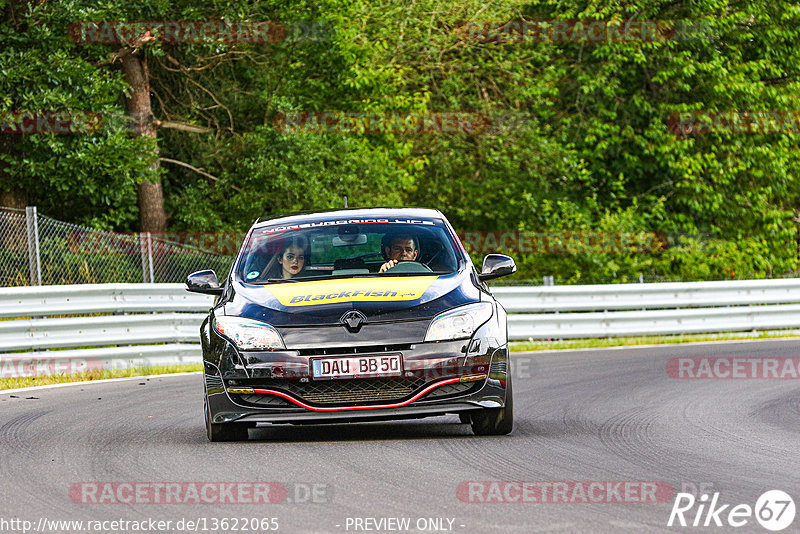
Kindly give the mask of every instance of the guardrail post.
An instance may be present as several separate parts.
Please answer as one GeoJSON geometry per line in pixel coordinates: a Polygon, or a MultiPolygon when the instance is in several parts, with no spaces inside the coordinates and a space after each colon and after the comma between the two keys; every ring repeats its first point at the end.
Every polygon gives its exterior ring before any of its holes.
{"type": "Polygon", "coordinates": [[[543,279],[543,285],[546,286],[553,286],[554,284],[554,277],[552,276],[544,276],[543,279]]]}
{"type": "Polygon", "coordinates": [[[139,232],[138,237],[140,248],[140,255],[142,271],[142,279],[143,283],[147,283],[148,276],[146,250],[146,245],[144,241],[144,234],[139,232]]]}
{"type": "Polygon", "coordinates": [[[34,206],[28,206],[26,209],[26,219],[30,277],[32,286],[41,286],[41,271],[38,224],[37,208],[34,206]]]}
{"type": "Polygon", "coordinates": [[[151,232],[139,234],[141,257],[143,280],[144,283],[154,283],[154,276],[152,248],[152,241],[151,232]]]}
{"type": "Polygon", "coordinates": [[[154,283],[153,255],[152,246],[152,240],[151,233],[147,232],[146,236],[148,259],[149,275],[149,279],[150,283],[154,283]]]}

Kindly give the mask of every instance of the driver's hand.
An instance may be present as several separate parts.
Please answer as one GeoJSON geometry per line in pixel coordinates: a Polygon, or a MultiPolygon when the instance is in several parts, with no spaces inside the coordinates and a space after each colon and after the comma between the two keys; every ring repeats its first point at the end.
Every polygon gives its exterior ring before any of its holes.
{"type": "Polygon", "coordinates": [[[398,262],[397,260],[389,260],[380,267],[379,272],[380,273],[382,273],[395,266],[398,262]]]}

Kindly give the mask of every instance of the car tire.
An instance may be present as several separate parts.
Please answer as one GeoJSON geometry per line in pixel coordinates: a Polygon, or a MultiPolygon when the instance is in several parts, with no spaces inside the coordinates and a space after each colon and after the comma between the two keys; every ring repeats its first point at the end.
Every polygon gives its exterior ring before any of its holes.
{"type": "Polygon", "coordinates": [[[248,438],[248,425],[234,423],[220,424],[216,424],[211,422],[207,399],[204,404],[205,420],[205,424],[207,433],[207,437],[210,442],[241,441],[246,441],[248,438]]]}
{"type": "Polygon", "coordinates": [[[479,436],[488,435],[505,435],[510,433],[513,429],[513,397],[511,376],[509,373],[507,377],[505,406],[502,408],[491,408],[478,411],[471,413],[471,425],[474,434],[479,436]]]}
{"type": "Polygon", "coordinates": [[[459,419],[461,424],[471,424],[471,418],[469,413],[467,412],[461,412],[463,413],[459,413],[459,419]]]}

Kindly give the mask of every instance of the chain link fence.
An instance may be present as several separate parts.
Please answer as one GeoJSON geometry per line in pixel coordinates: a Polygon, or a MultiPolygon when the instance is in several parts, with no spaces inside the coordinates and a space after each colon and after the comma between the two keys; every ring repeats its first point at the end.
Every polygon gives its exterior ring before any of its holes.
{"type": "Polygon", "coordinates": [[[27,244],[27,223],[25,210],[21,210],[9,208],[0,208],[0,286],[11,286],[28,285],[31,280],[29,269],[29,252],[27,244]]]}
{"type": "Polygon", "coordinates": [[[183,282],[189,273],[203,269],[214,269],[221,278],[228,272],[236,253],[232,240],[221,253],[213,239],[211,250],[178,242],[167,237],[148,234],[123,234],[100,231],[39,215],[35,207],[29,207],[24,210],[0,207],[0,286],[106,283],[138,283],[183,282]]]}
{"type": "MultiPolygon", "coordinates": [[[[38,214],[35,207],[20,209],[0,207],[0,286],[48,285],[98,283],[142,283],[183,282],[187,274],[202,269],[213,269],[221,279],[227,274],[244,237],[245,233],[147,234],[105,232],[57,220],[38,214]]],[[[509,286],[553,285],[565,283],[552,275],[533,278],[527,275],[500,279],[492,285],[509,286]]],[[[677,276],[661,276],[648,274],[624,279],[628,283],[646,283],[690,281],[677,276]]],[[[483,253],[495,252],[498,239],[502,244],[505,233],[493,232],[501,236],[489,245],[488,241],[471,256],[480,269],[483,253]]],[[[586,273],[577,284],[615,284],[623,280],[586,273]]],[[[800,277],[800,272],[789,272],[769,276],[773,278],[800,277]]],[[[596,232],[594,236],[616,238],[618,233],[596,232]]],[[[519,261],[524,251],[511,252],[519,261]]],[[[539,249],[535,253],[550,253],[549,249],[539,249]]],[[[724,279],[706,276],[704,280],[724,279]]]]}

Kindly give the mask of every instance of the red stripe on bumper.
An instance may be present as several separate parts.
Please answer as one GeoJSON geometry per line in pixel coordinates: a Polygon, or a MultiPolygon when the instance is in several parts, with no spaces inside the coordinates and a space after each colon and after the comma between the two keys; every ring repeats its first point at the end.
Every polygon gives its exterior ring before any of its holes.
{"type": "Polygon", "coordinates": [[[459,382],[460,378],[457,377],[441,381],[430,385],[410,399],[400,403],[380,405],[339,407],[314,407],[306,404],[284,393],[272,390],[264,389],[254,389],[254,393],[267,394],[275,395],[284,398],[297,405],[308,410],[325,412],[330,411],[345,411],[354,410],[377,409],[395,408],[404,406],[418,399],[433,389],[448,384],[459,382]]]}

